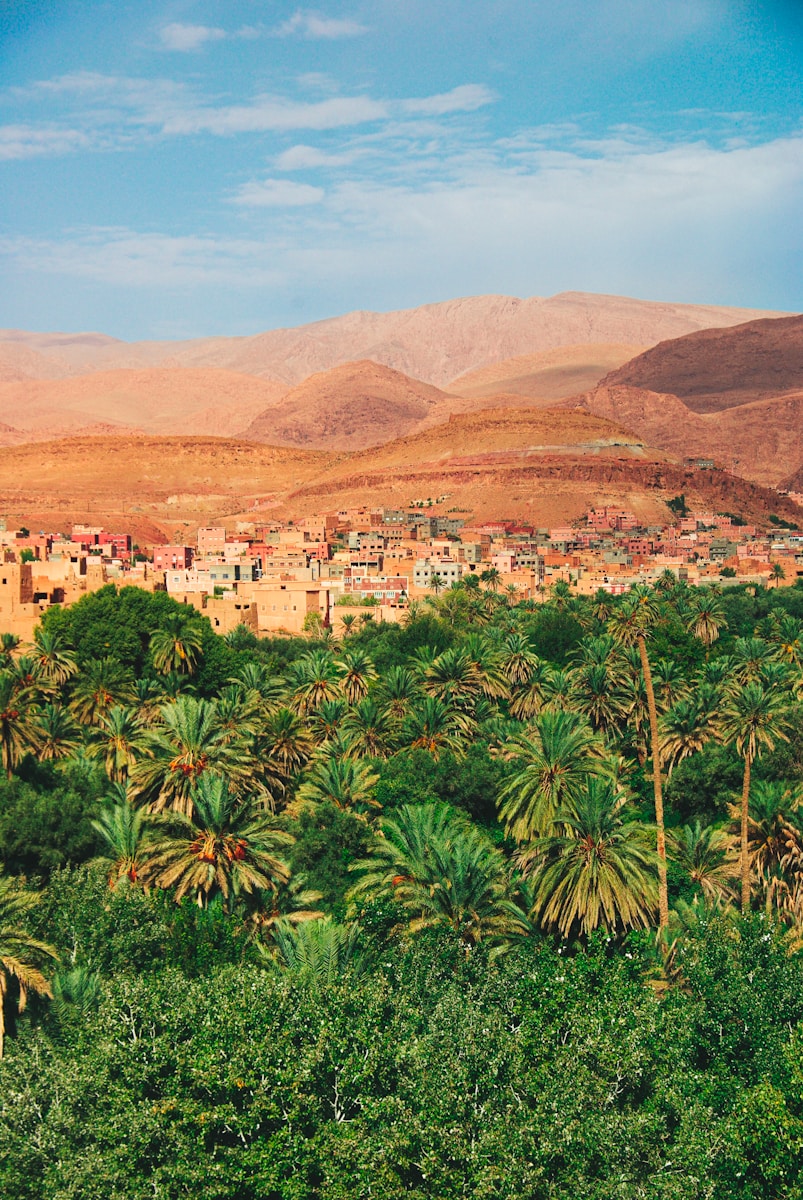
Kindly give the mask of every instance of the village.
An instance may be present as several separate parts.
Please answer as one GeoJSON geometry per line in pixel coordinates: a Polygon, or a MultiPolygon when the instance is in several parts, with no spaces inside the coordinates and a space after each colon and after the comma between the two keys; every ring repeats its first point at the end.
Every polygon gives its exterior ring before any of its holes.
{"type": "Polygon", "coordinates": [[[164,591],[204,613],[220,635],[242,624],[257,634],[296,634],[330,628],[338,635],[356,619],[398,621],[410,603],[438,593],[472,575],[483,586],[518,600],[544,601],[557,581],[567,583],[574,594],[623,593],[636,583],[652,583],[668,570],[690,584],[788,586],[803,576],[803,532],[774,517],[768,533],[741,521],[737,515],[689,511],[682,496],[671,504],[678,516],[671,524],[645,527],[624,507],[596,506],[571,525],[541,529],[509,520],[480,524],[452,514],[432,515],[431,506],[415,502],[405,509],[359,508],[321,514],[296,521],[237,522],[233,529],[220,525],[199,528],[191,544],[140,546],[128,534],[77,523],[67,533],[10,529],[0,520],[0,630],[29,640],[45,611],[53,605],[68,605],[109,584],[164,591]]]}

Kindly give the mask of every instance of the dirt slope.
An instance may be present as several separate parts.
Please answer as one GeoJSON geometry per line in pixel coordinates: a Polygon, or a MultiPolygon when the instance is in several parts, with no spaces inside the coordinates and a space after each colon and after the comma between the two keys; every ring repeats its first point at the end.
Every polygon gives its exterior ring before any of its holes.
{"type": "Polygon", "coordinates": [[[626,386],[679,396],[691,410],[702,413],[714,412],[803,390],[803,315],[751,321],[728,329],[705,329],[673,340],[661,342],[600,380],[602,387],[626,386]]]}
{"type": "Polygon", "coordinates": [[[719,412],[701,413],[690,410],[684,401],[672,394],[660,394],[640,388],[621,386],[601,386],[564,403],[617,422],[652,446],[661,448],[679,457],[713,458],[715,463],[763,486],[778,487],[803,459],[803,390],[780,397],[737,406],[719,412]]]}
{"type": "Polygon", "coordinates": [[[428,418],[432,412],[450,403],[450,398],[438,389],[371,361],[362,361],[343,365],[310,377],[260,414],[243,432],[243,438],[285,445],[337,449],[359,449],[383,443],[404,434],[428,418]]]}
{"type": "Polygon", "coordinates": [[[517,394],[532,400],[548,404],[594,387],[603,376],[638,355],[645,348],[629,344],[590,344],[566,346],[496,362],[461,376],[451,382],[447,390],[466,398],[486,398],[498,393],[517,394]]]}
{"type": "Polygon", "coordinates": [[[65,434],[99,422],[150,433],[230,436],[250,421],[255,414],[281,397],[287,388],[279,382],[213,369],[156,369],[117,370],[51,380],[29,380],[0,384],[0,419],[40,437],[65,434]]]}

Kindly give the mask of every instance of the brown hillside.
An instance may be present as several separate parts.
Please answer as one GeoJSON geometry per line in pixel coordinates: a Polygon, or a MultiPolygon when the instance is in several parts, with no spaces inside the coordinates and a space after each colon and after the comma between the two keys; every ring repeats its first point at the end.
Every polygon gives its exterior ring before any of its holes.
{"type": "Polygon", "coordinates": [[[208,367],[281,379],[291,387],[313,374],[353,361],[369,359],[441,388],[464,373],[503,360],[565,346],[602,343],[647,346],[703,328],[726,326],[776,314],[755,310],[650,302],[621,297],[566,292],[549,298],[492,296],[469,297],[390,313],[357,312],[296,328],[276,330],[248,337],[194,339],[190,341],[125,343],[99,334],[39,334],[0,330],[0,343],[17,342],[55,360],[64,374],[157,366],[208,367]]]}
{"type": "Polygon", "coordinates": [[[267,515],[277,501],[329,463],[330,456],[227,439],[205,438],[93,437],[44,442],[0,450],[0,514],[12,521],[25,521],[32,528],[63,528],[74,521],[92,521],[129,530],[143,540],[194,536],[197,526],[245,510],[267,515]]]}
{"type": "Polygon", "coordinates": [[[575,405],[606,419],[616,421],[642,438],[649,445],[659,447],[679,457],[711,457],[715,463],[764,486],[777,487],[803,458],[803,390],[778,398],[759,401],[713,413],[692,412],[676,395],[663,395],[637,388],[621,386],[602,386],[564,403],[575,405]]]}
{"type": "Polygon", "coordinates": [[[643,347],[632,345],[589,344],[566,346],[496,362],[461,376],[451,382],[447,390],[463,397],[474,398],[490,397],[498,393],[516,394],[548,404],[594,387],[605,374],[624,364],[642,351],[643,347]]]}
{"type": "Polygon", "coordinates": [[[334,449],[358,449],[381,444],[406,433],[428,418],[433,411],[451,403],[450,398],[436,388],[370,361],[346,364],[312,376],[264,411],[244,430],[243,437],[275,444],[334,449]]]}
{"type": "Polygon", "coordinates": [[[691,410],[702,413],[718,411],[803,390],[803,315],[751,321],[728,329],[706,329],[660,343],[600,380],[601,387],[629,386],[661,393],[671,393],[681,398],[691,410]]]}
{"type": "Polygon", "coordinates": [[[99,423],[157,434],[231,435],[246,424],[255,414],[284,395],[285,386],[274,381],[212,369],[154,369],[110,371],[53,380],[30,380],[0,384],[0,418],[39,437],[63,435],[99,423]]]}
{"type": "Polygon", "coordinates": [[[667,520],[666,500],[682,492],[699,505],[738,512],[763,522],[771,511],[799,519],[800,509],[778,495],[722,471],[691,472],[635,440],[610,421],[586,418],[567,420],[565,410],[491,411],[457,416],[443,426],[358,455],[344,457],[291,493],[276,511],[288,516],[362,504],[369,498],[374,503],[399,508],[417,500],[444,497],[433,512],[466,511],[476,520],[516,516],[542,526],[576,519],[591,505],[605,503],[626,505],[648,523],[667,520]]]}

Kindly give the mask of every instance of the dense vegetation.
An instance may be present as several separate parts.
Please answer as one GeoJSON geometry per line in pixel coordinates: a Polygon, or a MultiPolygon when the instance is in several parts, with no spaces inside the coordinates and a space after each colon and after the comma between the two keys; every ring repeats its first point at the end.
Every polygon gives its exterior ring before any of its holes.
{"type": "Polygon", "coordinates": [[[223,1198],[472,1197],[726,1198],[803,1197],[803,721],[803,587],[697,592],[666,576],[656,588],[583,599],[557,583],[544,603],[521,602],[490,573],[443,590],[396,625],[350,619],[341,638],[257,639],[242,628],[221,640],[202,617],[163,595],[109,588],[47,615],[31,647],[5,635],[0,646],[0,1002],[0,1194],[25,1200],[223,1198]]]}

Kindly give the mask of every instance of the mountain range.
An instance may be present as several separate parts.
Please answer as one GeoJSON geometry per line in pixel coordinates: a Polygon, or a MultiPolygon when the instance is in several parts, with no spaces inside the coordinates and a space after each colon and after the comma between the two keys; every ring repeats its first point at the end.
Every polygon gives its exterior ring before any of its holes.
{"type": "Polygon", "coordinates": [[[57,514],[89,505],[163,529],[265,505],[282,512],[366,501],[406,505],[414,496],[450,493],[452,503],[478,515],[528,515],[559,523],[605,494],[658,520],[661,490],[687,488],[711,505],[723,489],[753,517],[790,504],[766,488],[797,485],[803,474],[803,317],[566,293],[550,298],[475,297],[389,314],[357,313],[307,326],[246,337],[127,343],[99,334],[0,333],[0,490],[0,510],[57,514]],[[682,459],[711,459],[726,472],[690,474],[682,459]]]}

